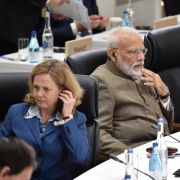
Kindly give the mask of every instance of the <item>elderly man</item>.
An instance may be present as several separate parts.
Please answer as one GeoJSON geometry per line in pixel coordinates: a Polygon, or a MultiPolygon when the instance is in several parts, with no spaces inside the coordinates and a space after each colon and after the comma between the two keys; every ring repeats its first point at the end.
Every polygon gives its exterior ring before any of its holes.
{"type": "Polygon", "coordinates": [[[136,30],[127,27],[121,28],[119,27],[112,32],[109,37],[107,50],[109,59],[106,64],[99,66],[92,74],[92,76],[99,80],[99,114],[98,121],[100,125],[100,133],[101,149],[100,153],[102,161],[106,159],[109,153],[116,155],[121,153],[129,147],[135,147],[156,138],[157,130],[151,127],[153,124],[157,125],[157,117],[164,117],[165,123],[165,128],[167,132],[172,131],[173,125],[173,106],[169,95],[169,91],[166,85],[164,84],[159,75],[143,67],[145,55],[148,49],[144,48],[143,40],[136,30]]]}

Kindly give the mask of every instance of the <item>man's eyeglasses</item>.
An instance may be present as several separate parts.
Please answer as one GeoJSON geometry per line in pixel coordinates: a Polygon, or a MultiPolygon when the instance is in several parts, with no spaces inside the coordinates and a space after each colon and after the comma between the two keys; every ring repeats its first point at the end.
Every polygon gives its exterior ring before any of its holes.
{"type": "Polygon", "coordinates": [[[147,48],[144,48],[140,49],[134,48],[130,50],[126,50],[118,48],[113,48],[111,49],[116,49],[124,51],[128,51],[126,52],[131,56],[136,56],[140,53],[143,53],[145,55],[147,52],[147,48]]]}

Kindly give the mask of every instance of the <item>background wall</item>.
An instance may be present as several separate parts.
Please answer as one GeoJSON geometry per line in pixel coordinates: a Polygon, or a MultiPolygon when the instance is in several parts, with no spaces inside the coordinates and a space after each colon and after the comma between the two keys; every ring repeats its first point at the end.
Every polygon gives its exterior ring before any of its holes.
{"type": "MultiPolygon", "coordinates": [[[[133,0],[133,6],[135,13],[135,26],[152,26],[153,28],[153,24],[154,20],[159,19],[162,17],[161,9],[161,5],[160,1],[162,0],[133,0]]],[[[111,17],[115,16],[120,17],[122,17],[123,12],[127,7],[128,0],[97,0],[97,1],[99,8],[101,14],[104,15],[111,17]]]]}

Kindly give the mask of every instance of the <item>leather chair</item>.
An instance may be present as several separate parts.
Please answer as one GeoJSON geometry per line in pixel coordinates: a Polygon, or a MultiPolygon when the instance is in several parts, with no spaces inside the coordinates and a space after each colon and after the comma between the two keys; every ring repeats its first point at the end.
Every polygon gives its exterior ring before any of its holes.
{"type": "MultiPolygon", "coordinates": [[[[87,118],[87,131],[89,144],[91,151],[91,155],[90,159],[84,167],[81,167],[77,169],[72,169],[73,178],[74,177],[94,166],[97,164],[97,159],[99,151],[99,126],[96,120],[95,119],[97,118],[98,114],[98,86],[97,81],[93,78],[89,76],[85,75],[76,75],[77,79],[79,82],[81,86],[85,91],[84,97],[83,97],[81,105],[77,108],[79,111],[84,112],[87,118]]],[[[22,102],[23,99],[25,95],[28,90],[27,82],[29,74],[30,73],[0,73],[0,85],[1,83],[0,90],[0,122],[2,122],[6,113],[7,113],[8,108],[13,104],[22,102]]]]}
{"type": "Polygon", "coordinates": [[[175,110],[175,119],[174,130],[180,130],[180,113],[179,109],[180,105],[180,79],[179,81],[180,73],[180,36],[179,38],[180,30],[180,26],[178,25],[176,26],[166,27],[164,28],[153,30],[147,34],[144,38],[144,44],[145,46],[148,50],[145,59],[145,67],[159,74],[163,80],[169,88],[173,104],[174,104],[175,110]]]}
{"type": "Polygon", "coordinates": [[[98,50],[93,50],[82,52],[75,54],[69,56],[65,58],[65,62],[68,64],[71,69],[75,74],[79,74],[90,75],[96,68],[97,67],[102,64],[106,63],[107,59],[107,50],[105,49],[96,49],[98,50]]]}

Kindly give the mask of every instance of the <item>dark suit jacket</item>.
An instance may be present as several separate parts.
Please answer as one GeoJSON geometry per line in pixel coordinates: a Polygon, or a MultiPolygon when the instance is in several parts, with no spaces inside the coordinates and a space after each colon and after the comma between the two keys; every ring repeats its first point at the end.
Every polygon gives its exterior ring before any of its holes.
{"type": "MultiPolygon", "coordinates": [[[[72,40],[76,38],[73,33],[71,29],[70,24],[73,20],[71,19],[67,20],[63,20],[59,21],[51,19],[51,25],[54,37],[54,45],[57,46],[63,46],[65,45],[65,41],[72,40]]],[[[91,15],[99,14],[97,5],[96,0],[83,0],[83,4],[85,5],[88,10],[88,14],[91,15]]],[[[95,29],[94,28],[93,33],[98,33],[103,31],[104,30],[95,29]]]]}
{"type": "Polygon", "coordinates": [[[39,22],[41,18],[41,10],[42,8],[45,4],[47,0],[0,0],[0,54],[9,53],[16,51],[17,51],[17,39],[20,37],[30,37],[31,31],[34,30],[32,29],[37,30],[39,25],[41,25],[39,22]]]}
{"type": "Polygon", "coordinates": [[[58,126],[54,126],[53,121],[50,121],[46,129],[40,137],[40,121],[37,117],[33,117],[29,119],[25,118],[25,116],[29,107],[26,103],[21,103],[12,106],[9,110],[7,114],[0,130],[0,136],[14,136],[20,138],[24,140],[31,145],[32,145],[35,150],[37,155],[38,167],[36,171],[33,175],[33,179],[54,180],[71,180],[70,174],[68,170],[68,166],[72,164],[77,166],[79,164],[83,164],[89,156],[89,148],[87,139],[86,128],[85,121],[86,123],[86,118],[84,114],[77,111],[76,112],[73,119],[67,122],[63,125],[58,126]]]}

